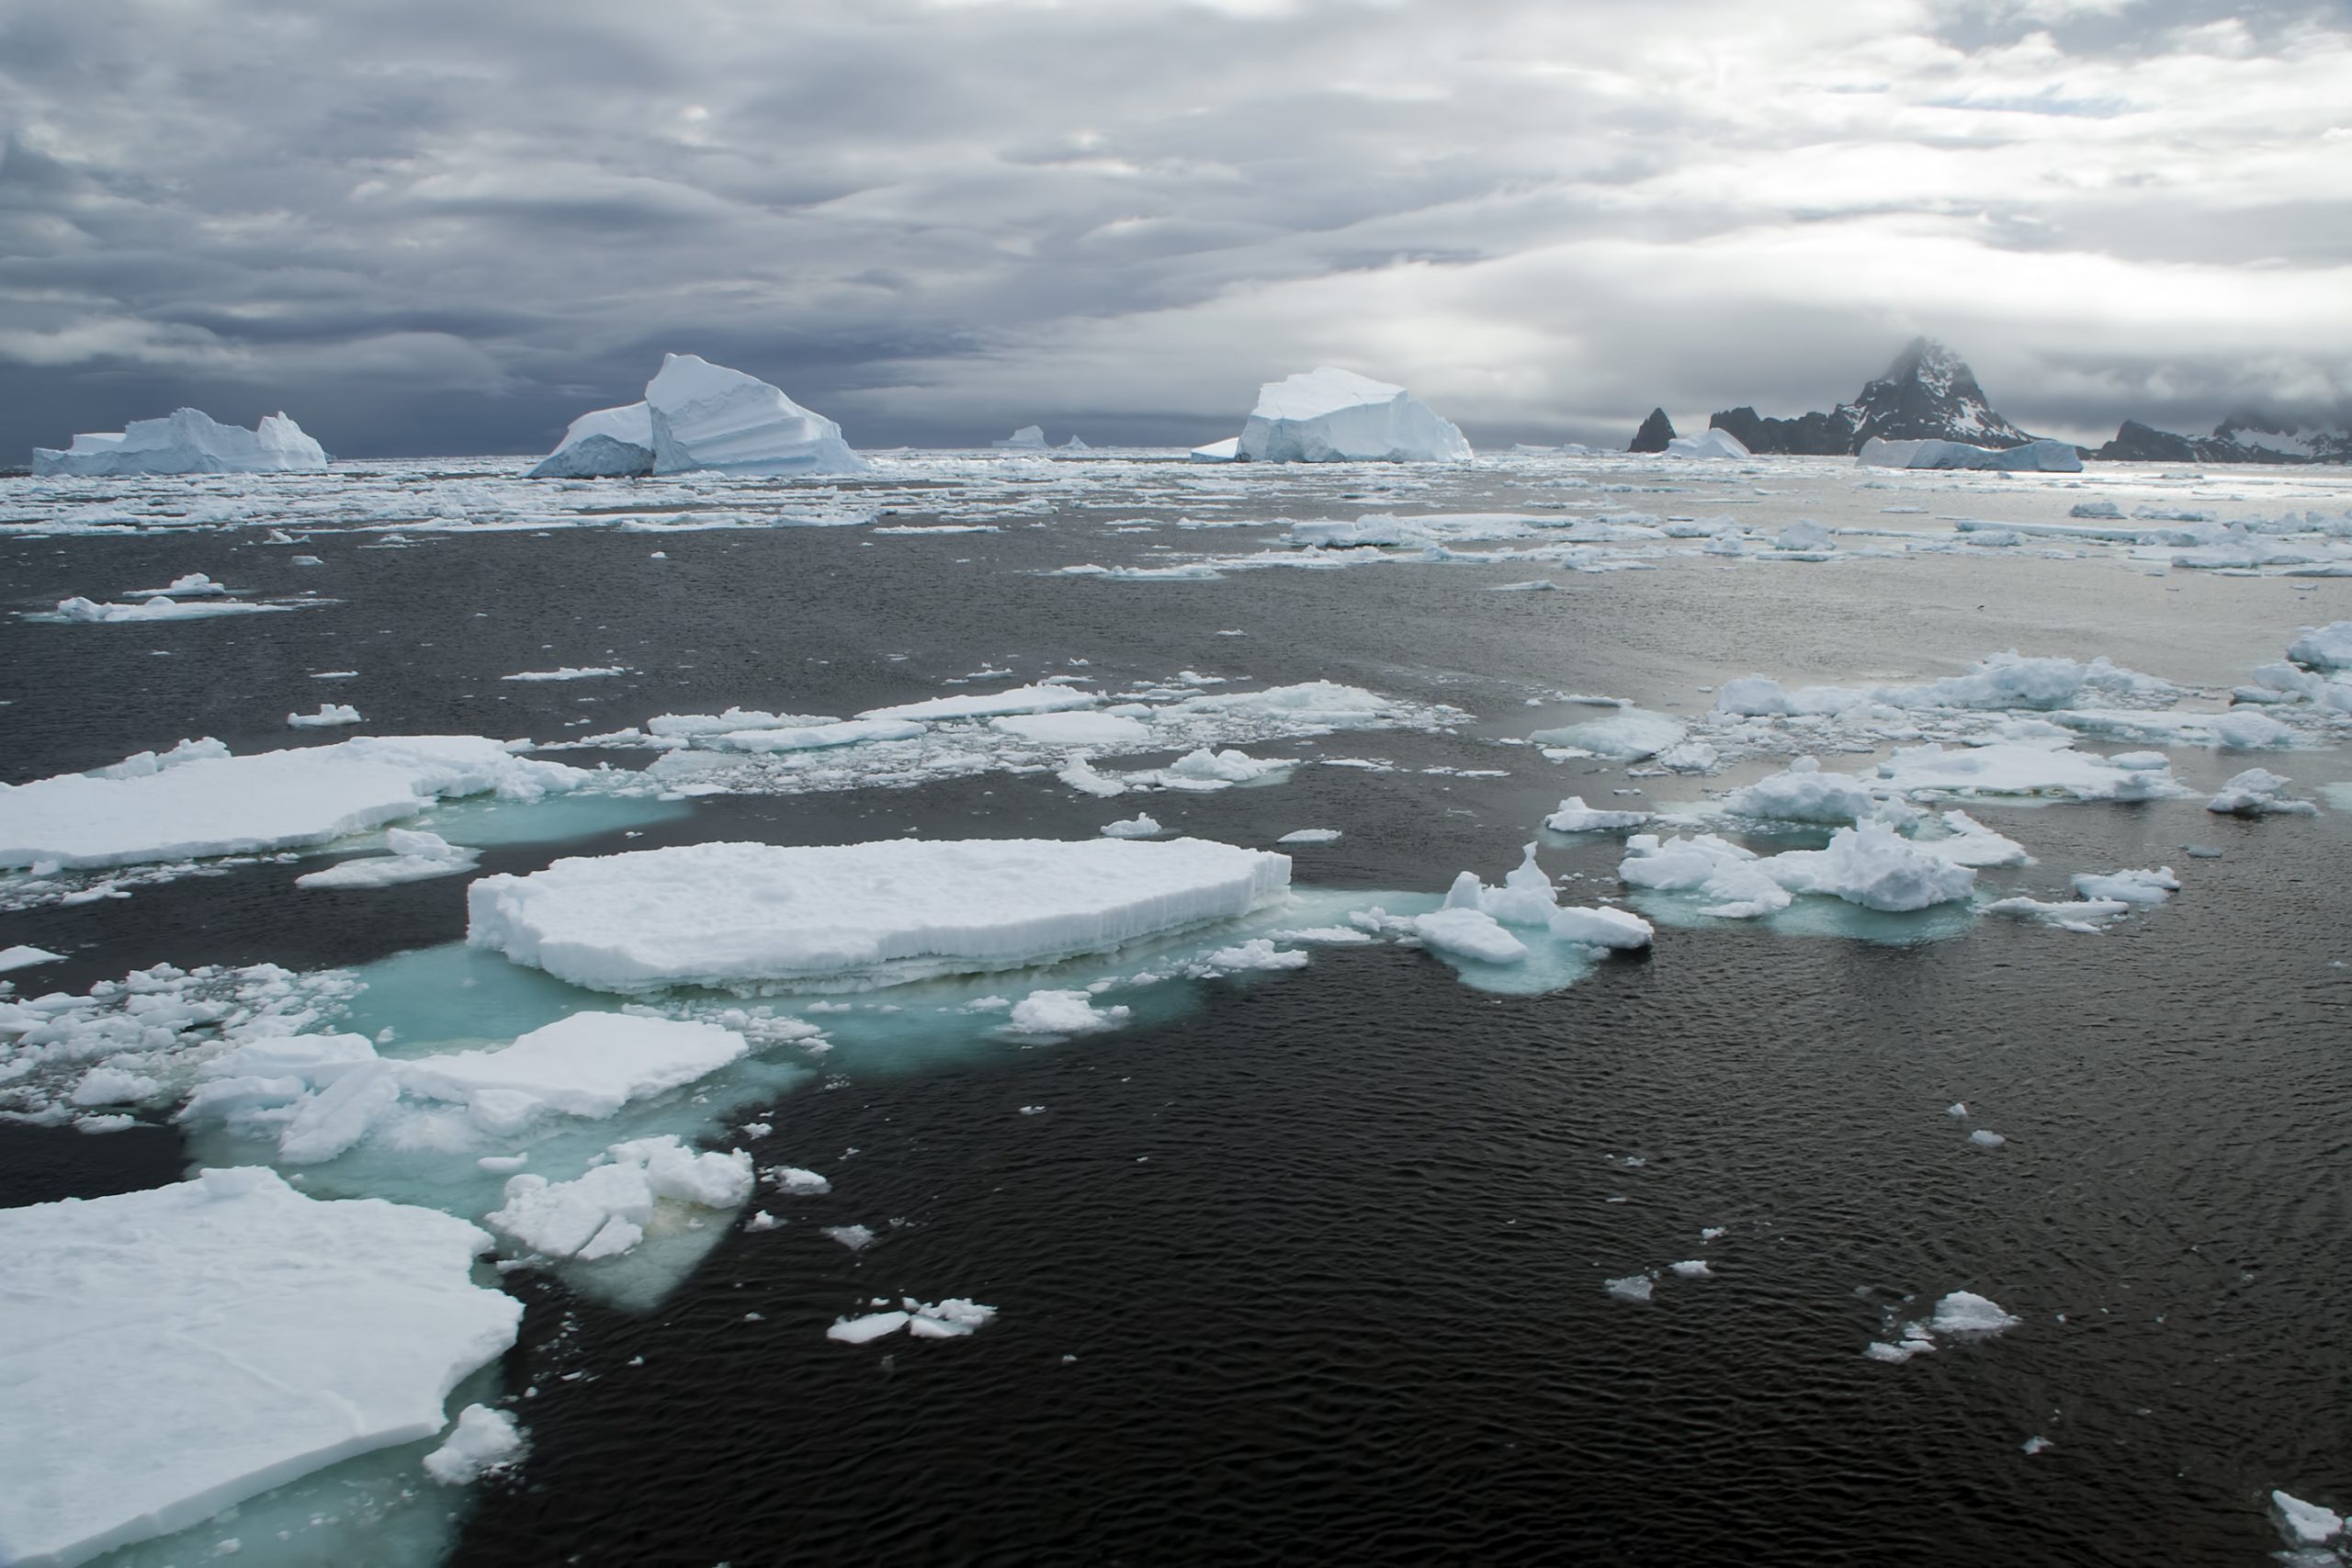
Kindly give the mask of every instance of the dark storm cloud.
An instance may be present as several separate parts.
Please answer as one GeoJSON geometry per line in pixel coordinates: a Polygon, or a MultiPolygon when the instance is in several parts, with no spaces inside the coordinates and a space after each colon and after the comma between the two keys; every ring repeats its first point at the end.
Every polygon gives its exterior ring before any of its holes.
{"type": "Polygon", "coordinates": [[[1003,2],[479,0],[17,0],[0,30],[0,457],[187,401],[243,421],[283,406],[345,454],[540,449],[582,408],[632,398],[665,349],[692,350],[769,377],[870,445],[980,439],[1035,419],[1104,439],[1193,440],[1230,432],[1261,379],[1325,361],[1408,382],[1485,439],[1618,438],[1655,401],[1685,420],[1736,402],[1790,412],[1846,397],[1915,331],[1961,346],[2013,418],[2085,436],[2127,414],[2202,426],[2248,400],[2326,406],[2352,385],[2352,130],[2343,6],[2226,7],[2164,0],[1871,1],[1816,8],[1351,0],[1003,2]]]}

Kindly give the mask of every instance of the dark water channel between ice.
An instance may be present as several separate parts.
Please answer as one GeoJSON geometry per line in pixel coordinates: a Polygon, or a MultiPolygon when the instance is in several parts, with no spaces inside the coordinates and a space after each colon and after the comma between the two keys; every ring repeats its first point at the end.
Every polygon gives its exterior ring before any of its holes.
{"type": "MultiPolygon", "coordinates": [[[[831,1197],[759,1200],[784,1225],[728,1237],[668,1303],[642,1317],[592,1306],[548,1275],[510,1276],[529,1314],[506,1378],[534,1446],[518,1481],[483,1486],[455,1551],[458,1564],[972,1562],[2254,1563],[2278,1548],[2269,1489],[2352,1499],[2352,840],[2341,813],[2248,824],[2172,805],[1980,812],[2041,859],[2020,880],[2170,862],[2189,886],[2168,905],[2098,938],[1985,920],[1957,940],[1903,946],[1661,926],[1655,949],[1544,998],[1487,996],[1410,949],[1323,950],[1303,972],[1221,986],[1182,1022],[815,1086],[779,1101],[754,1158],[824,1168],[831,1197]],[[969,1340],[838,1346],[820,1328],[857,1300],[972,1296],[1002,1314],[969,1340]],[[1886,1365],[1860,1354],[1888,1324],[1965,1288],[2022,1317],[2008,1334],[1886,1365]],[[1604,1280],[1702,1257],[1713,1279],[1662,1278],[1646,1305],[1612,1299],[1604,1280]],[[905,1221],[854,1255],[820,1225],[905,1221]]],[[[1296,859],[1302,884],[1439,890],[1464,866],[1496,880],[1561,795],[1604,800],[1623,772],[1490,742],[1580,715],[1528,696],[1596,690],[1691,712],[1704,685],[1754,670],[1796,680],[1942,675],[2011,645],[2224,684],[2330,607],[2275,580],[2154,581],[2101,562],[1871,561],[1731,570],[1696,560],[1497,595],[1495,570],[1411,565],[1134,584],[1044,575],[1153,543],[1071,524],[992,535],[869,539],[865,529],[426,536],[407,550],[315,535],[316,569],[241,534],[0,541],[11,610],[206,571],[243,587],[338,597],[336,607],[147,628],[0,626],[1,774],[17,783],[208,733],[239,749],[288,743],[285,712],[350,701],[379,731],[559,738],[729,705],[832,714],[967,689],[939,682],[991,666],[1031,680],[1085,658],[1104,684],[1193,670],[1272,682],[1329,678],[1473,712],[1458,736],[1355,733],[1253,751],[1392,759],[1399,772],[1306,767],[1284,785],[1139,803],[1178,830],[1255,844],[1302,825],[1347,830],[1296,859]],[[504,672],[619,662],[639,673],[594,682],[515,684],[504,672]],[[1502,780],[1419,773],[1437,764],[1510,770],[1502,780]]],[[[156,961],[348,964],[463,935],[462,880],[295,897],[287,866],[261,865],[0,920],[0,937],[68,953],[40,986],[77,989],[156,961]]],[[[904,791],[702,801],[626,847],[734,837],[814,843],[900,834],[1084,836],[1139,806],[1001,774],[904,791]]],[[[102,1138],[0,1124],[0,1203],[153,1184],[179,1174],[164,1131],[102,1138]]],[[[1545,865],[1612,888],[1616,844],[1552,842],[1545,865]]],[[[489,872],[624,847],[614,835],[487,852],[489,872]]],[[[2208,785],[2235,765],[2181,752],[2178,773],[2208,785]]],[[[2298,779],[2346,776],[2343,759],[2298,756],[2298,779]]]]}

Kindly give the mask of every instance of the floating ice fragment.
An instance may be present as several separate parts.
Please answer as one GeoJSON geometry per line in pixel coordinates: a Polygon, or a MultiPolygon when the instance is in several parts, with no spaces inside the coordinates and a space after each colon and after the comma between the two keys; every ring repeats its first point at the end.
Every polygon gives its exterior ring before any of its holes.
{"type": "Polygon", "coordinates": [[[1710,1263],[1702,1259],[1692,1259],[1674,1263],[1669,1266],[1672,1272],[1680,1278],[1692,1279],[1711,1277],[1713,1272],[1710,1263]]]}
{"type": "Polygon", "coordinates": [[[1970,1292],[1956,1291],[1939,1300],[1928,1325],[1933,1332],[1985,1335],[1998,1334],[2019,1324],[2023,1319],[2008,1314],[1986,1297],[1970,1292]]]}
{"type": "Polygon", "coordinates": [[[830,1340],[854,1345],[864,1344],[899,1331],[906,1326],[911,1314],[902,1310],[893,1310],[838,1320],[827,1329],[826,1336],[830,1340]]]}
{"type": "Polygon", "coordinates": [[[638,1245],[662,1201],[712,1209],[736,1208],[750,1195],[753,1180],[750,1156],[740,1150],[727,1154],[690,1152],[673,1135],[615,1144],[578,1179],[558,1184],[526,1173],[509,1179],[503,1207],[487,1216],[487,1223],[527,1247],[551,1258],[591,1260],[620,1254],[638,1245]]]}
{"type": "Polygon", "coordinates": [[[1566,833],[1614,830],[1640,826],[1651,818],[1648,812],[1598,809],[1587,806],[1580,795],[1572,795],[1562,800],[1556,810],[1544,818],[1544,826],[1555,831],[1566,833]]]}
{"type": "Polygon", "coordinates": [[[9,1259],[8,1289],[0,1294],[0,1379],[8,1388],[8,1420],[0,1423],[0,1534],[13,1560],[71,1562],[199,1522],[272,1486],[352,1456],[438,1433],[447,1391],[513,1345],[522,1303],[471,1279],[474,1256],[491,1242],[479,1228],[444,1213],[373,1200],[313,1201],[266,1169],[207,1170],[192,1181],[95,1200],[71,1200],[0,1211],[0,1252],[9,1259]],[[136,1462],[127,1462],[125,1413],[136,1411],[136,1462]],[[201,1353],[191,1353],[191,1325],[201,1325],[201,1353]]]}
{"type": "Polygon", "coordinates": [[[2168,865],[2154,870],[2126,870],[2105,874],[2078,874],[2071,879],[2078,897],[2086,900],[2114,900],[2135,906],[2152,907],[2165,902],[2182,886],[2168,865]]]}
{"type": "Polygon", "coordinates": [[[2292,1539],[2306,1545],[2323,1545],[2346,1531],[2346,1519],[2331,1509],[2298,1499],[2282,1490],[2274,1490],[2269,1496],[2282,1527],[2292,1539]]]}
{"type": "Polygon", "coordinates": [[[358,711],[350,705],[322,703],[318,710],[311,714],[288,713],[286,723],[291,728],[329,728],[359,724],[365,722],[358,711]]]}
{"type": "Polygon", "coordinates": [[[1106,823],[1100,830],[1103,836],[1119,839],[1141,839],[1154,837],[1165,831],[1161,824],[1148,814],[1138,814],[1136,818],[1106,823]]]}
{"type": "Polygon", "coordinates": [[[1012,1008],[1006,1029],[1011,1032],[1025,1034],[1072,1034],[1094,1032],[1119,1027],[1128,1020],[1130,1009],[1121,1006],[1105,1009],[1093,1006],[1089,992],[1072,989],[1043,989],[1033,992],[1012,1008]]]}
{"type": "Polygon", "coordinates": [[[1429,946],[1479,962],[1493,964],[1511,964],[1525,960],[1530,949],[1490,916],[1476,908],[1450,908],[1414,917],[1411,930],[1429,946]]]}
{"type": "Polygon", "coordinates": [[[629,1101],[648,1099],[701,1078],[744,1055],[750,1047],[741,1033],[709,1024],[613,1012],[582,1011],[526,1033],[500,1049],[431,1055],[401,1062],[396,1070],[408,1091],[462,1104],[473,1103],[486,1089],[520,1093],[550,1111],[588,1118],[607,1118],[629,1101]]]}
{"type": "Polygon", "coordinates": [[[0,951],[0,974],[26,967],[63,961],[63,955],[28,944],[17,944],[0,951]]]}
{"type": "Polygon", "coordinates": [[[1978,1128],[1971,1133],[1970,1141],[1976,1145],[1987,1148],[1998,1148],[2004,1146],[2007,1140],[2004,1135],[1987,1129],[1978,1128]]]}
{"type": "Polygon", "coordinates": [[[1321,844],[1338,841],[1342,836],[1341,830],[1329,829],[1302,829],[1283,834],[1276,841],[1283,844],[1321,844]]]}
{"type": "Polygon", "coordinates": [[[428,831],[390,829],[383,836],[389,855],[352,859],[296,878],[296,886],[307,888],[373,888],[459,874],[473,869],[480,852],[453,844],[428,831]]]}
{"type": "Polygon", "coordinates": [[[2037,1455],[2049,1450],[2055,1446],[2052,1441],[2045,1437],[2038,1436],[2030,1437],[2021,1446],[2021,1451],[2030,1456],[2037,1455]]]}
{"type": "Polygon", "coordinates": [[[1652,1300],[1655,1281],[1646,1274],[1635,1274],[1624,1277],[1610,1279],[1604,1281],[1604,1289],[1615,1299],[1630,1303],[1645,1303],[1652,1300]]]}
{"type": "Polygon", "coordinates": [[[2317,806],[2308,801],[2295,798],[2286,794],[2292,781],[2259,767],[2245,770],[2232,777],[2208,803],[2208,810],[2219,814],[2255,818],[2269,815],[2317,815],[2317,806]]]}
{"type": "Polygon", "coordinates": [[[491,1472],[509,1467],[522,1456],[525,1446],[524,1437],[512,1415],[476,1403],[464,1408],[446,1441],[422,1461],[424,1470],[434,1481],[445,1485],[466,1485],[491,1472]]]}

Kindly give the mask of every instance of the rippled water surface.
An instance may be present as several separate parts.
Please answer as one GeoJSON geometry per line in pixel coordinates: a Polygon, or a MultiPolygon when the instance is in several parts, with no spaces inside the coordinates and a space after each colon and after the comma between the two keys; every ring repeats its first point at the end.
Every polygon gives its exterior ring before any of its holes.
{"type": "MultiPolygon", "coordinates": [[[[2269,1490],[2351,1506],[2352,837],[2339,802],[2315,818],[2218,818],[2191,800],[1976,809],[2037,859],[1980,881],[2053,898],[2073,872],[2172,864],[2183,891],[2098,936],[1989,918],[1823,916],[1806,922],[1660,921],[1656,943],[1545,996],[1495,996],[1410,946],[1318,947],[1304,970],[1199,981],[1115,1032],[1051,1043],[870,1020],[707,1136],[830,1176],[830,1196],[756,1198],[779,1226],[730,1231],[659,1306],[623,1311],[536,1270],[506,1275],[528,1316],[499,1381],[533,1448],[426,1540],[461,1564],[871,1562],[2258,1563],[2280,1548],[2269,1490]],[[833,1319],[899,1297],[973,1297],[1001,1315],[967,1339],[829,1342],[833,1319]],[[1957,1289],[1992,1297],[2019,1325],[1889,1365],[1862,1355],[1957,1289]],[[1619,1300],[1605,1282],[1656,1271],[1651,1300],[1619,1300]],[[850,1223],[879,1235],[855,1253],[820,1233],[850,1223]]],[[[1344,832],[1294,857],[1303,888],[1439,894],[1464,866],[1496,882],[1532,838],[1575,902],[1618,892],[1619,836],[1539,833],[1560,797],[1694,804],[1778,762],[1677,778],[1519,745],[1598,692],[1687,716],[1737,674],[1855,683],[1937,679],[1999,649],[2112,659],[2219,700],[2308,624],[2352,616],[2352,580],[2186,570],[2126,546],[2061,541],[1955,552],[1951,517],[2059,524],[2086,494],[2236,515],[2352,506],[2341,469],[2173,479],[2139,468],[2008,484],[1974,475],[1858,489],[1851,466],[1512,463],[1452,473],[1238,471],[914,457],[864,487],[522,487],[479,465],[431,476],[372,464],[312,494],[224,485],[214,513],[157,528],[164,492],[0,481],[7,610],[160,584],[187,570],[316,607],[146,627],[0,624],[0,725],[12,784],[212,734],[240,750],[301,741],[284,715],[348,701],[374,733],[460,732],[557,742],[729,705],[824,715],[1076,672],[1109,690],[1196,671],[1237,686],[1329,678],[1462,713],[1448,724],[1253,743],[1303,765],[1266,786],[1095,800],[1037,771],[927,777],[904,787],[573,801],[527,825],[498,807],[441,808],[487,871],[532,871],[555,857],[726,838],[812,844],[900,835],[1084,837],[1141,807],[1178,832],[1254,845],[1306,826],[1344,832]],[[1820,563],[1704,555],[1699,539],[1623,546],[1609,570],[1511,559],[1234,569],[1193,581],[1066,574],[1279,550],[1289,520],[1546,507],[1871,529],[1820,563]],[[613,678],[517,683],[509,673],[618,664],[613,678]],[[877,534],[946,522],[996,533],[877,534]]],[[[427,1036],[528,1028],[546,1001],[498,989],[469,1014],[438,951],[464,935],[463,878],[298,896],[291,864],[268,860],[133,888],[131,897],[0,913],[0,938],[65,953],[17,988],[77,990],[155,962],[377,966],[361,1021],[427,1036]]],[[[93,1195],[174,1179],[187,1155],[163,1115],[110,1138],[0,1122],[0,1202],[93,1195]]],[[[2340,742],[2248,758],[2176,749],[2174,772],[2201,791],[2256,760],[2312,793],[2352,777],[2340,742]]],[[[288,1561],[386,1560],[356,1538],[288,1561]]],[[[218,1529],[137,1562],[195,1561],[218,1529]]],[[[635,769],[641,752],[562,752],[635,769]]]]}

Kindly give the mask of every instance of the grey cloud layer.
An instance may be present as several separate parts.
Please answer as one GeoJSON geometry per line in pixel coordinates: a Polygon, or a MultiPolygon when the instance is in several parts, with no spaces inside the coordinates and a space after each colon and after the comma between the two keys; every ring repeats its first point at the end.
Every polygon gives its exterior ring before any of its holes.
{"type": "Polygon", "coordinates": [[[1408,382],[1485,439],[1620,438],[1654,401],[1685,420],[1736,401],[1788,412],[1848,396],[1913,331],[1937,332],[1968,353],[2002,407],[2029,426],[2088,436],[2123,415],[2205,426],[2238,402],[2341,407],[2352,387],[2352,50],[2343,6],[2235,10],[2169,0],[2045,0],[1981,6],[1883,0],[1819,7],[1271,0],[990,3],[545,0],[296,3],[17,0],[0,30],[0,458],[187,400],[244,421],[283,405],[345,454],[540,449],[582,408],[632,397],[665,348],[691,349],[771,378],[869,444],[978,440],[1034,420],[1103,440],[1192,441],[1230,432],[1261,379],[1326,361],[1408,382]]]}

